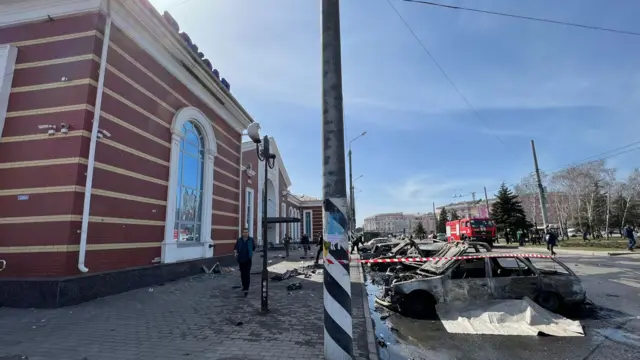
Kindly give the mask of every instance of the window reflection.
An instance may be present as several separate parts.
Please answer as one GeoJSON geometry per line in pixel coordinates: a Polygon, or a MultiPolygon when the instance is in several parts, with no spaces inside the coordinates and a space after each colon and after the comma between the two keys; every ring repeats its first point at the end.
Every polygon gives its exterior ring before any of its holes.
{"type": "Polygon", "coordinates": [[[202,203],[203,181],[204,155],[204,143],[201,131],[193,122],[186,122],[182,129],[184,137],[181,141],[178,168],[178,183],[175,220],[174,239],[180,242],[188,241],[192,241],[196,242],[200,241],[200,231],[202,220],[202,203]]]}

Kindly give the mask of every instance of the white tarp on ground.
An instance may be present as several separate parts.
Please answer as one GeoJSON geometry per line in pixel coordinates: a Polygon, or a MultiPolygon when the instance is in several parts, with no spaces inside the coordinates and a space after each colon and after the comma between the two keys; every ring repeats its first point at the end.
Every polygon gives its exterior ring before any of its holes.
{"type": "Polygon", "coordinates": [[[446,330],[451,333],[478,334],[505,335],[530,335],[535,336],[541,333],[553,336],[584,336],[583,328],[579,321],[570,320],[542,308],[526,296],[523,300],[496,300],[478,304],[440,304],[435,308],[446,330]]]}

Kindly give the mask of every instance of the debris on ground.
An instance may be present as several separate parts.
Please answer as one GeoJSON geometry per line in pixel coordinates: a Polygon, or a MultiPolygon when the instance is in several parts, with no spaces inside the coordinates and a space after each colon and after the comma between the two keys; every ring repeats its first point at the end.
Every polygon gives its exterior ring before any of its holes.
{"type": "Polygon", "coordinates": [[[302,289],[302,283],[300,282],[295,282],[297,283],[292,283],[287,286],[287,290],[290,291],[298,290],[302,289]]]}
{"type": "Polygon", "coordinates": [[[277,274],[271,277],[272,280],[277,281],[282,281],[292,277],[298,276],[303,274],[297,269],[291,269],[293,270],[288,270],[281,274],[277,274]]]}

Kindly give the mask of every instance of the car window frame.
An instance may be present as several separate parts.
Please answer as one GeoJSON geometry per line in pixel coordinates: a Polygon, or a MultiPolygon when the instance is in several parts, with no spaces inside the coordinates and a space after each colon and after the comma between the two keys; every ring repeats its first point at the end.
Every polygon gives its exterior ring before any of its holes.
{"type": "Polygon", "coordinates": [[[449,269],[445,273],[448,280],[453,281],[459,280],[474,279],[487,279],[487,280],[491,278],[490,273],[489,263],[487,257],[482,257],[480,258],[464,259],[458,260],[454,263],[450,265],[449,269]],[[467,260],[483,260],[484,262],[485,277],[483,278],[459,278],[461,279],[455,278],[455,279],[451,277],[453,270],[463,262],[467,260]]]}
{"type": "MultiPolygon", "coordinates": [[[[513,259],[522,261],[525,265],[529,267],[529,269],[533,271],[534,275],[528,276],[521,276],[523,275],[516,276],[522,278],[535,277],[539,277],[540,273],[538,269],[529,261],[527,261],[527,258],[514,256],[495,256],[497,257],[492,257],[497,260],[496,261],[501,258],[506,259],[513,259]]],[[[490,274],[491,274],[491,278],[499,279],[504,277],[494,277],[493,274],[493,269],[491,265],[491,259],[486,259],[490,261],[488,261],[488,265],[490,274]]]]}

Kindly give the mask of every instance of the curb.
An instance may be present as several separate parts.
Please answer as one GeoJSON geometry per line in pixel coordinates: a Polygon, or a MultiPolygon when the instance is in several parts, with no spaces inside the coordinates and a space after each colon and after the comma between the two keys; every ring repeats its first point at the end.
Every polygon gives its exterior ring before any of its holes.
{"type": "Polygon", "coordinates": [[[369,305],[368,302],[368,295],[365,283],[364,276],[364,270],[362,264],[358,264],[359,278],[362,284],[361,288],[362,294],[365,323],[367,333],[367,337],[368,349],[369,360],[379,360],[377,349],[375,333],[373,329],[373,322],[371,318],[369,305]]]}

